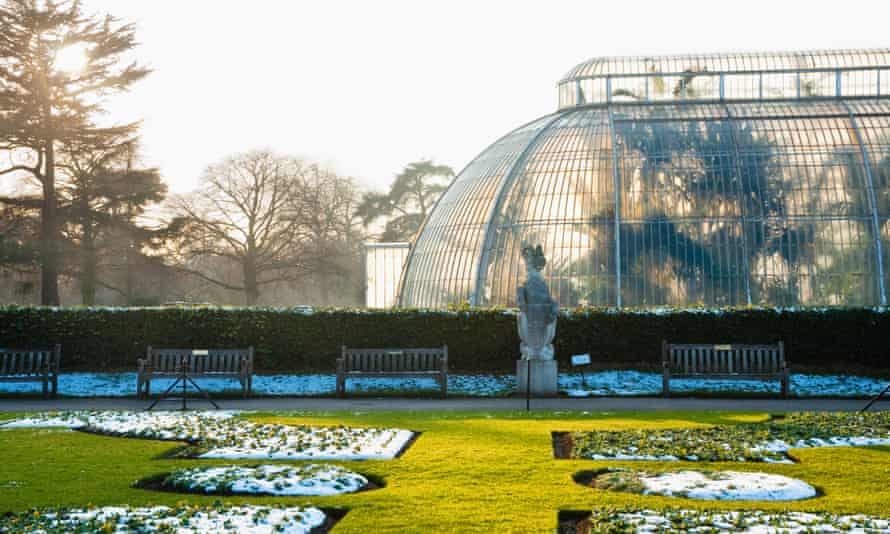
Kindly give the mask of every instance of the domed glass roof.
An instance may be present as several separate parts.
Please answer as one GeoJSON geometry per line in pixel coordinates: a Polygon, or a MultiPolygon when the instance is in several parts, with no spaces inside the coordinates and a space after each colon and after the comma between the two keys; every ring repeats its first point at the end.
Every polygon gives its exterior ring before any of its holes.
{"type": "Polygon", "coordinates": [[[560,111],[515,129],[482,152],[456,177],[426,221],[407,260],[400,286],[401,306],[436,307],[467,302],[477,305],[515,306],[515,292],[525,275],[519,251],[524,244],[541,244],[549,262],[543,273],[561,306],[596,305],[602,306],[855,305],[885,305],[890,242],[890,97],[890,56],[884,51],[775,54],[744,62],[747,55],[657,57],[661,69],[646,71],[646,58],[592,60],[576,67],[559,86],[580,87],[582,99],[561,101],[560,111]],[[689,61],[705,66],[718,90],[708,94],[698,72],[681,75],[677,84],[662,73],[688,71],[689,61]],[[607,93],[598,101],[580,85],[591,75],[605,75],[607,93]],[[749,75],[747,94],[727,91],[731,75],[749,75]],[[633,92],[625,92],[617,74],[642,72],[633,92]],[[790,78],[792,92],[751,98],[764,88],[784,86],[790,78]],[[793,58],[811,58],[806,68],[789,69],[793,58]]]}

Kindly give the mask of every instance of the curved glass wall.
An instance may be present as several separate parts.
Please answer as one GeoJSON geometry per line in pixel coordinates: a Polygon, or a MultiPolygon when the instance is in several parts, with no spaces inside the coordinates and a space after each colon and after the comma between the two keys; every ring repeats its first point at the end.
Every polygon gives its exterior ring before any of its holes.
{"type": "Polygon", "coordinates": [[[519,128],[499,140],[478,156],[454,179],[426,221],[406,263],[406,271],[411,274],[402,278],[400,290],[401,303],[430,303],[423,306],[442,306],[449,303],[458,303],[474,299],[475,277],[487,228],[497,200],[501,195],[505,180],[530,142],[551,119],[546,117],[519,128]]]}
{"type": "Polygon", "coordinates": [[[890,281],[890,172],[890,98],[831,98],[779,101],[619,103],[573,107],[535,121],[496,142],[457,176],[419,235],[402,277],[401,306],[438,307],[453,303],[514,306],[516,286],[525,278],[519,251],[524,244],[542,244],[549,263],[543,273],[561,306],[721,306],[753,304],[781,306],[884,305],[890,281]]]}

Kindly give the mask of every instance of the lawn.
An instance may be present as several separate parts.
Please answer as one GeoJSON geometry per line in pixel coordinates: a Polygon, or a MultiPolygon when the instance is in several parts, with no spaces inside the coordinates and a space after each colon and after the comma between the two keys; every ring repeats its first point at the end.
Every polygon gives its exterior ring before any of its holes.
{"type": "MultiPolygon", "coordinates": [[[[606,506],[659,508],[670,507],[721,509],[803,510],[885,515],[890,492],[890,447],[795,449],[796,464],[618,461],[554,460],[550,432],[558,430],[617,430],[647,428],[675,428],[765,420],[767,414],[675,413],[459,413],[443,413],[301,413],[249,414],[257,421],[301,424],[402,427],[423,433],[400,459],[384,461],[332,462],[385,481],[386,488],[354,494],[329,497],[224,497],[226,503],[282,504],[348,508],[349,512],[333,531],[337,534],[356,532],[553,532],[558,510],[586,510],[606,506]],[[811,500],[779,503],[709,502],[596,490],[575,485],[571,476],[581,470],[620,467],[656,471],[690,469],[727,469],[781,474],[808,481],[825,495],[811,500]]],[[[185,467],[234,463],[230,461],[163,458],[164,454],[178,445],[169,442],[116,438],[62,430],[18,429],[0,431],[0,447],[5,459],[0,465],[0,511],[23,511],[34,507],[127,504],[213,503],[218,497],[150,491],[132,487],[134,480],[185,467]]]]}

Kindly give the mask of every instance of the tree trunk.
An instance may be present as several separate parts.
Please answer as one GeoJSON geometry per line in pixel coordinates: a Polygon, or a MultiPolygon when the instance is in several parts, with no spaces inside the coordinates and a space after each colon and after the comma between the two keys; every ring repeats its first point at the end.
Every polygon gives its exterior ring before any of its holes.
{"type": "Polygon", "coordinates": [[[79,204],[80,218],[82,226],[82,235],[81,252],[82,256],[81,279],[81,292],[82,304],[87,305],[91,305],[95,304],[97,265],[96,250],[89,205],[86,194],[80,200],[79,204]]]}
{"type": "Polygon", "coordinates": [[[257,281],[257,272],[255,262],[252,258],[249,257],[245,259],[244,266],[244,280],[245,302],[247,306],[254,306],[258,300],[259,296],[259,289],[257,281]]]}
{"type": "MultiPolygon", "coordinates": [[[[126,218],[127,222],[126,239],[125,264],[126,290],[126,306],[132,306],[134,298],[134,284],[133,259],[135,245],[131,231],[133,216],[133,205],[131,200],[128,200],[126,206],[126,218]]],[[[133,160],[132,147],[128,143],[127,148],[127,164],[126,168],[127,176],[131,174],[133,160]]]]}
{"type": "Polygon", "coordinates": [[[134,295],[134,286],[135,286],[133,265],[135,244],[130,231],[130,226],[132,223],[132,204],[128,201],[126,215],[128,226],[126,231],[125,246],[125,297],[127,306],[133,305],[134,295]]]}
{"type": "Polygon", "coordinates": [[[41,267],[41,305],[57,306],[60,304],[58,285],[59,257],[59,231],[57,217],[57,200],[54,175],[55,168],[53,140],[47,139],[45,149],[45,171],[43,177],[43,194],[41,214],[41,241],[40,245],[41,267]]]}

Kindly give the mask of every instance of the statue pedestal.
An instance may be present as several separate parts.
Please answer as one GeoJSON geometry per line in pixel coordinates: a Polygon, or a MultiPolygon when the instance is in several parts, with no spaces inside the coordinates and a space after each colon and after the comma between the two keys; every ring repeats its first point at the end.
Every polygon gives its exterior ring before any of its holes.
{"type": "Polygon", "coordinates": [[[534,397],[553,397],[557,396],[558,390],[558,366],[556,360],[530,359],[532,360],[518,360],[516,369],[517,383],[517,393],[521,396],[525,396],[527,389],[528,377],[527,375],[530,370],[531,376],[530,394],[534,397]]]}

